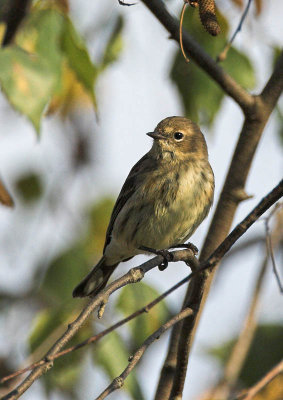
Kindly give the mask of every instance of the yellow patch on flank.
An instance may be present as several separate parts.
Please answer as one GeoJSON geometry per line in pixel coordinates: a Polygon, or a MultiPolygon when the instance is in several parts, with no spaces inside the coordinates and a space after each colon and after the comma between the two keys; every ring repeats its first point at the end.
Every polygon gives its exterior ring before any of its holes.
{"type": "Polygon", "coordinates": [[[38,33],[36,29],[32,28],[28,29],[28,32],[22,31],[21,30],[21,34],[16,36],[16,44],[29,53],[34,53],[36,50],[36,46],[38,38],[38,33]]]}
{"type": "Polygon", "coordinates": [[[6,28],[6,24],[5,24],[1,22],[0,25],[0,43],[2,43],[4,36],[6,28]]]}
{"type": "Polygon", "coordinates": [[[23,67],[18,63],[14,63],[12,67],[13,71],[15,85],[22,94],[26,95],[30,95],[30,88],[29,83],[25,75],[25,71],[23,67]]]}

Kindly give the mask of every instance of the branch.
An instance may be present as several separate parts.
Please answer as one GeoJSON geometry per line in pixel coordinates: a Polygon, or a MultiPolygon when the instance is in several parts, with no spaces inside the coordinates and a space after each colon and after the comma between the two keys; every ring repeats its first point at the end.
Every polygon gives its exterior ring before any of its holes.
{"type": "MultiPolygon", "coordinates": [[[[216,387],[211,390],[210,394],[211,398],[220,398],[223,400],[230,398],[240,375],[255,334],[257,323],[257,313],[262,287],[269,258],[269,251],[267,246],[265,246],[265,256],[262,262],[254,288],[249,307],[242,329],[239,336],[230,353],[228,361],[226,363],[224,370],[223,377],[216,386],[216,387]]],[[[264,218],[266,226],[271,218],[282,205],[282,203],[278,202],[266,218],[264,218]]],[[[274,245],[275,247],[279,246],[282,236],[275,231],[279,230],[275,228],[271,236],[274,238],[274,245]]]]}
{"type": "MultiPolygon", "coordinates": [[[[93,299],[89,303],[83,310],[74,322],[70,324],[64,334],[60,337],[43,358],[45,365],[41,365],[34,370],[17,388],[2,398],[2,400],[13,399],[17,399],[30,387],[33,382],[54,365],[52,357],[61,350],[61,349],[75,334],[94,310],[106,304],[110,295],[117,290],[127,284],[139,282],[144,276],[149,271],[160,264],[163,260],[163,256],[157,256],[137,267],[133,268],[126,274],[109,285],[99,294],[93,299]]],[[[220,260],[229,250],[233,245],[250,227],[260,216],[278,200],[283,196],[283,180],[267,195],[261,201],[248,215],[242,222],[238,224],[235,228],[208,259],[200,265],[199,269],[194,271],[190,275],[170,289],[166,293],[170,293],[182,284],[189,280],[196,275],[202,275],[206,270],[214,268],[220,260]]],[[[172,261],[176,262],[181,261],[195,264],[195,258],[191,249],[172,251],[172,261]]],[[[164,325],[169,323],[173,325],[179,321],[179,316],[184,315],[180,312],[164,325]]],[[[151,340],[154,334],[146,340],[151,340]]],[[[196,310],[192,306],[189,310],[196,310]]],[[[191,311],[189,315],[194,315],[191,311]]]]}
{"type": "Polygon", "coordinates": [[[177,314],[172,318],[165,323],[144,341],[140,348],[137,349],[133,356],[130,357],[130,360],[128,365],[120,375],[114,379],[110,385],[95,399],[97,400],[102,400],[106,398],[109,394],[123,386],[125,380],[130,373],[136,365],[138,363],[148,347],[155,341],[158,340],[161,335],[174,325],[195,312],[193,309],[188,308],[183,310],[177,314]]]}
{"type": "Polygon", "coordinates": [[[257,313],[261,291],[262,285],[264,281],[264,278],[268,263],[268,256],[266,254],[260,268],[251,299],[250,305],[242,329],[238,338],[232,349],[228,360],[224,369],[223,377],[217,385],[211,392],[211,398],[220,398],[223,400],[230,398],[230,395],[234,388],[240,374],[253,340],[257,324],[257,313]]]}
{"type": "MultiPolygon", "coordinates": [[[[283,76],[282,72],[283,60],[283,51],[279,58],[272,74],[261,95],[255,97],[255,106],[253,112],[247,115],[242,128],[239,138],[215,212],[200,255],[201,262],[209,256],[229,232],[238,206],[243,199],[238,193],[245,193],[245,185],[252,161],[265,126],[274,107],[283,89],[283,76]]],[[[178,353],[169,347],[168,357],[170,353],[171,370],[169,375],[164,367],[162,370],[160,378],[158,388],[163,387],[165,392],[171,393],[171,399],[177,398],[182,395],[186,375],[189,356],[196,328],[207,297],[209,292],[211,283],[214,275],[214,271],[203,276],[199,275],[192,280],[188,288],[183,307],[188,307],[192,304],[200,304],[199,312],[194,316],[183,321],[179,342],[176,332],[172,332],[175,337],[175,342],[178,342],[178,353]],[[174,384],[172,381],[172,376],[174,376],[174,384]]],[[[160,396],[157,390],[155,400],[166,400],[169,398],[160,396]]],[[[181,329],[178,325],[174,330],[181,329]]]]}
{"type": "MultiPolygon", "coordinates": [[[[60,351],[70,340],[77,332],[89,316],[98,308],[98,315],[102,317],[101,312],[107,303],[109,296],[114,292],[124,286],[131,283],[136,283],[142,280],[145,274],[152,269],[161,264],[163,257],[159,255],[137,267],[133,268],[126,274],[109,285],[94,298],[87,305],[73,322],[69,324],[67,329],[64,333],[54,344],[45,355],[42,359],[45,363],[35,368],[25,380],[15,389],[3,397],[2,400],[14,400],[19,398],[33,383],[37,379],[50,369],[53,365],[52,357],[60,351]]],[[[172,262],[184,261],[189,264],[191,263],[195,266],[195,258],[192,250],[188,249],[175,251],[172,252],[172,262]]]]}
{"type": "MultiPolygon", "coordinates": [[[[196,63],[200,67],[223,89],[225,93],[235,100],[238,105],[247,113],[253,108],[254,102],[254,98],[217,64],[186,31],[183,30],[183,45],[186,52],[196,63]]],[[[179,21],[170,14],[161,0],[141,0],[156,17],[170,34],[171,37],[179,43],[179,21]]]]}
{"type": "Polygon", "coordinates": [[[269,383],[275,378],[279,375],[283,373],[283,360],[282,360],[273,368],[255,385],[243,394],[237,397],[236,400],[250,400],[255,397],[257,393],[258,393],[269,383]]]}
{"type": "Polygon", "coordinates": [[[8,45],[12,42],[14,37],[16,34],[19,27],[26,15],[30,7],[31,0],[13,0],[6,3],[6,7],[8,5],[6,12],[4,15],[4,20],[6,24],[6,29],[2,44],[3,47],[8,45]]]}
{"type": "Polygon", "coordinates": [[[283,51],[282,51],[278,58],[273,72],[269,80],[266,85],[261,94],[261,98],[268,109],[271,110],[274,108],[282,92],[283,82],[283,51]]]}

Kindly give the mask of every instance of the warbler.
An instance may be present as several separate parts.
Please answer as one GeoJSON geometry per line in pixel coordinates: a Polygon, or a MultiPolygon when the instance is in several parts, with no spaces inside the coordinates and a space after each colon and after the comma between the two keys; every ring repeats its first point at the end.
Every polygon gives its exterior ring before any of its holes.
{"type": "Polygon", "coordinates": [[[103,254],[99,262],[73,291],[73,297],[94,296],[105,287],[110,276],[119,263],[128,260],[138,254],[145,253],[144,247],[159,250],[168,249],[186,242],[207,215],[212,204],[214,192],[214,175],[208,160],[208,154],[206,142],[204,136],[197,125],[189,119],[178,116],[173,116],[164,119],[156,127],[154,131],[146,134],[153,139],[153,144],[149,152],[144,155],[132,168],[123,186],[115,204],[107,231],[103,254]]]}

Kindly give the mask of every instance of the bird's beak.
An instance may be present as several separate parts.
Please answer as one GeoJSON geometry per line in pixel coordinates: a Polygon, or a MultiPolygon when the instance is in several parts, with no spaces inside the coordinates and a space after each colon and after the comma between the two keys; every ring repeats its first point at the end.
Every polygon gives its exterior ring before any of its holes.
{"type": "Polygon", "coordinates": [[[157,132],[149,132],[146,134],[155,140],[161,140],[163,139],[164,141],[165,137],[163,135],[157,132]]]}

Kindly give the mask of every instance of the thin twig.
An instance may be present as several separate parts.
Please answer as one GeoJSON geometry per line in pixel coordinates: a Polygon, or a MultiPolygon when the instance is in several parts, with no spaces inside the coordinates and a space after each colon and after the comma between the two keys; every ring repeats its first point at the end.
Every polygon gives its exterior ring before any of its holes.
{"type": "Polygon", "coordinates": [[[266,247],[267,253],[270,257],[272,262],[272,266],[273,270],[280,292],[283,293],[283,285],[282,285],[279,273],[277,269],[274,255],[271,237],[269,223],[270,219],[274,213],[278,210],[278,208],[282,206],[282,204],[277,204],[274,208],[274,209],[270,216],[266,218],[265,219],[266,240],[266,247]]]}
{"type": "Polygon", "coordinates": [[[264,281],[264,278],[268,263],[268,256],[266,254],[262,263],[251,298],[249,309],[244,321],[244,324],[236,342],[233,347],[225,366],[222,379],[220,379],[219,383],[210,391],[209,395],[212,398],[220,398],[223,400],[230,398],[230,395],[234,388],[240,374],[248,353],[253,340],[257,324],[257,313],[261,291],[262,285],[264,281]]]}
{"type": "Polygon", "coordinates": [[[187,4],[188,4],[187,1],[184,1],[184,3],[182,7],[180,19],[179,35],[180,41],[180,45],[181,51],[186,62],[188,63],[190,61],[185,52],[183,45],[183,36],[182,32],[183,28],[183,23],[185,11],[187,4]]]}
{"type": "Polygon", "coordinates": [[[239,395],[235,400],[249,400],[253,399],[256,395],[258,393],[269,383],[279,375],[283,373],[283,360],[282,360],[274,367],[258,382],[244,393],[239,395]]]}
{"type": "Polygon", "coordinates": [[[241,30],[244,22],[248,13],[252,0],[248,0],[248,2],[245,8],[239,23],[235,31],[230,40],[226,45],[222,51],[218,56],[217,58],[217,62],[220,61],[224,61],[226,58],[228,52],[233,42],[237,35],[241,30]]]}
{"type": "Polygon", "coordinates": [[[136,365],[138,363],[145,352],[150,345],[157,340],[158,340],[161,335],[177,323],[194,313],[194,310],[190,308],[183,310],[177,314],[165,323],[145,340],[142,344],[129,359],[129,363],[122,373],[112,381],[110,385],[95,399],[98,400],[102,400],[106,398],[109,394],[122,387],[125,380],[136,365]]]}

